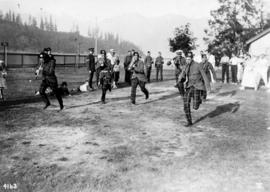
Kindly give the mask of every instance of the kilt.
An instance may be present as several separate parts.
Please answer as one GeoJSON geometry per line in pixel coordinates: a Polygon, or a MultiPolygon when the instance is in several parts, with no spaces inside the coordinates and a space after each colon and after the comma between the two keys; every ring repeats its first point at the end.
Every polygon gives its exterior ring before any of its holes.
{"type": "Polygon", "coordinates": [[[199,106],[202,102],[202,98],[205,94],[207,92],[203,90],[199,90],[192,86],[192,87],[187,88],[183,98],[184,102],[184,106],[187,105],[191,106],[190,105],[191,99],[193,99],[193,107],[196,111],[199,107],[199,106]]]}
{"type": "Polygon", "coordinates": [[[203,90],[196,89],[196,88],[192,86],[188,88],[187,88],[184,95],[183,99],[184,103],[184,110],[187,120],[187,121],[191,122],[192,120],[191,115],[190,104],[192,98],[193,100],[193,109],[197,110],[202,102],[202,95],[203,97],[205,91],[203,90]]]}

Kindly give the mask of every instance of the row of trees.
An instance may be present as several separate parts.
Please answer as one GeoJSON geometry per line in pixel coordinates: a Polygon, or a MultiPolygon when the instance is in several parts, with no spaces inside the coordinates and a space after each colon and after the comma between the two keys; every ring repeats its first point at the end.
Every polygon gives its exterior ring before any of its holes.
{"type": "MultiPolygon", "coordinates": [[[[209,21],[209,25],[210,29],[205,30],[206,37],[204,39],[208,46],[207,51],[212,54],[219,58],[225,53],[229,55],[229,56],[233,53],[238,54],[242,51],[243,52],[247,51],[248,48],[246,44],[247,40],[251,38],[257,34],[270,27],[270,18],[269,14],[264,13],[263,8],[263,2],[260,0],[218,0],[220,5],[218,9],[211,11],[211,18],[209,21]]],[[[179,49],[183,50],[185,53],[196,48],[196,39],[190,29],[189,23],[187,25],[176,28],[175,31],[174,37],[169,39],[170,50],[174,52],[179,49]]]]}
{"type": "Polygon", "coordinates": [[[126,54],[127,50],[134,49],[140,51],[140,48],[128,41],[120,41],[119,36],[115,34],[109,33],[95,33],[89,34],[89,37],[85,37],[80,35],[79,28],[75,26],[75,30],[72,32],[57,32],[57,25],[52,22],[52,18],[48,19],[41,20],[38,27],[37,19],[35,17],[29,16],[28,21],[23,22],[21,16],[10,11],[5,14],[0,14],[0,41],[4,41],[9,42],[9,50],[18,51],[41,51],[45,47],[51,47],[55,52],[76,53],[84,53],[88,52],[88,47],[95,47],[95,40],[97,37],[98,45],[98,50],[103,49],[107,50],[113,48],[121,54],[126,54]]]}
{"type": "Polygon", "coordinates": [[[6,21],[18,24],[19,25],[32,26],[38,28],[42,29],[40,30],[53,31],[57,31],[57,27],[56,23],[53,22],[53,19],[51,15],[49,18],[45,17],[40,19],[40,22],[38,22],[37,18],[34,17],[30,15],[27,17],[29,18],[24,21],[23,20],[21,14],[13,12],[14,11],[9,10],[8,12],[4,13],[1,10],[0,13],[0,20],[2,21],[6,21]]]}

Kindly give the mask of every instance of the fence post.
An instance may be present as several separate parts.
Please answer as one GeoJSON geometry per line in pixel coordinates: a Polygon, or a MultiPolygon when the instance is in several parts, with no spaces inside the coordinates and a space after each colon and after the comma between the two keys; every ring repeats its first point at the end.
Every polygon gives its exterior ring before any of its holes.
{"type": "Polygon", "coordinates": [[[24,65],[24,54],[21,54],[21,67],[25,66],[24,65]]]}
{"type": "Polygon", "coordinates": [[[1,46],[5,47],[4,48],[4,62],[6,69],[8,65],[7,61],[8,63],[7,52],[8,42],[1,42],[1,46]]]}
{"type": "Polygon", "coordinates": [[[65,55],[63,55],[64,63],[64,70],[66,67],[66,59],[65,55]]]}

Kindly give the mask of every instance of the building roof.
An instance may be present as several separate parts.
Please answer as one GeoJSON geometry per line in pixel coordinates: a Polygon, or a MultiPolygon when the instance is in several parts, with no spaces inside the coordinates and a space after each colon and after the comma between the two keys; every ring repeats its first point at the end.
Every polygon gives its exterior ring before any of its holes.
{"type": "Polygon", "coordinates": [[[248,45],[261,38],[269,33],[270,33],[270,28],[269,28],[265,30],[255,36],[247,41],[246,44],[248,45]]]}

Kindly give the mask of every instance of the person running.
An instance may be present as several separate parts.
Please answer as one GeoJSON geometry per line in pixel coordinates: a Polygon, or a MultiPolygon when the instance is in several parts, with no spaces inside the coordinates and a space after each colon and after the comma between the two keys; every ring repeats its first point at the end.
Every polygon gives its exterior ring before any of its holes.
{"type": "Polygon", "coordinates": [[[143,61],[140,60],[140,57],[138,52],[135,52],[134,55],[134,61],[130,67],[129,70],[131,70],[133,73],[131,79],[131,85],[132,83],[131,92],[131,103],[134,104],[136,103],[136,90],[138,85],[140,86],[141,90],[145,95],[145,99],[148,99],[149,97],[149,92],[145,87],[146,81],[147,83],[146,72],[146,67],[143,61]]]}
{"type": "Polygon", "coordinates": [[[101,50],[100,53],[101,53],[101,57],[103,62],[101,63],[100,64],[100,79],[99,79],[102,90],[101,102],[105,105],[106,93],[109,89],[110,92],[112,88],[112,74],[113,66],[112,66],[110,61],[107,57],[106,52],[105,50],[101,50]]]}
{"type": "MultiPolygon", "coordinates": [[[[210,83],[211,82],[215,82],[217,80],[216,73],[211,63],[208,61],[207,56],[206,54],[202,54],[202,62],[199,64],[201,64],[204,71],[210,83]],[[213,76],[213,80],[211,77],[211,72],[213,76]]],[[[206,100],[207,95],[206,91],[203,91],[202,99],[205,100],[206,100]]]]}
{"type": "Polygon", "coordinates": [[[181,50],[177,50],[179,51],[176,51],[177,56],[173,58],[173,59],[175,66],[175,78],[177,84],[179,76],[180,75],[186,64],[186,61],[181,50]]]}
{"type": "Polygon", "coordinates": [[[50,107],[50,102],[45,91],[49,86],[55,95],[59,103],[60,109],[61,111],[64,107],[62,97],[60,91],[59,93],[57,78],[55,74],[55,71],[56,61],[54,57],[51,53],[51,48],[45,48],[43,53],[40,54],[40,66],[38,70],[37,68],[36,75],[39,74],[39,71],[42,70],[42,76],[43,78],[41,83],[39,92],[43,99],[45,103],[45,105],[43,109],[46,109],[49,105],[50,107]]]}
{"type": "Polygon", "coordinates": [[[163,70],[164,58],[162,56],[161,52],[158,52],[158,56],[155,61],[156,73],[156,81],[158,81],[158,78],[160,72],[160,80],[163,81],[163,70]]]}
{"type": "Polygon", "coordinates": [[[147,77],[148,83],[150,83],[151,73],[153,61],[153,58],[151,56],[151,52],[149,51],[148,50],[147,55],[144,60],[145,66],[146,64],[147,71],[146,75],[147,77]]]}
{"type": "Polygon", "coordinates": [[[193,99],[193,109],[198,110],[201,103],[202,103],[201,96],[202,96],[204,91],[210,91],[210,84],[208,79],[201,65],[193,60],[193,54],[194,53],[190,52],[187,55],[186,60],[187,64],[183,71],[182,72],[179,77],[179,81],[184,82],[185,91],[183,99],[184,103],[184,110],[187,122],[188,123],[184,125],[188,127],[192,125],[192,121],[190,105],[191,99],[193,99]]]}

